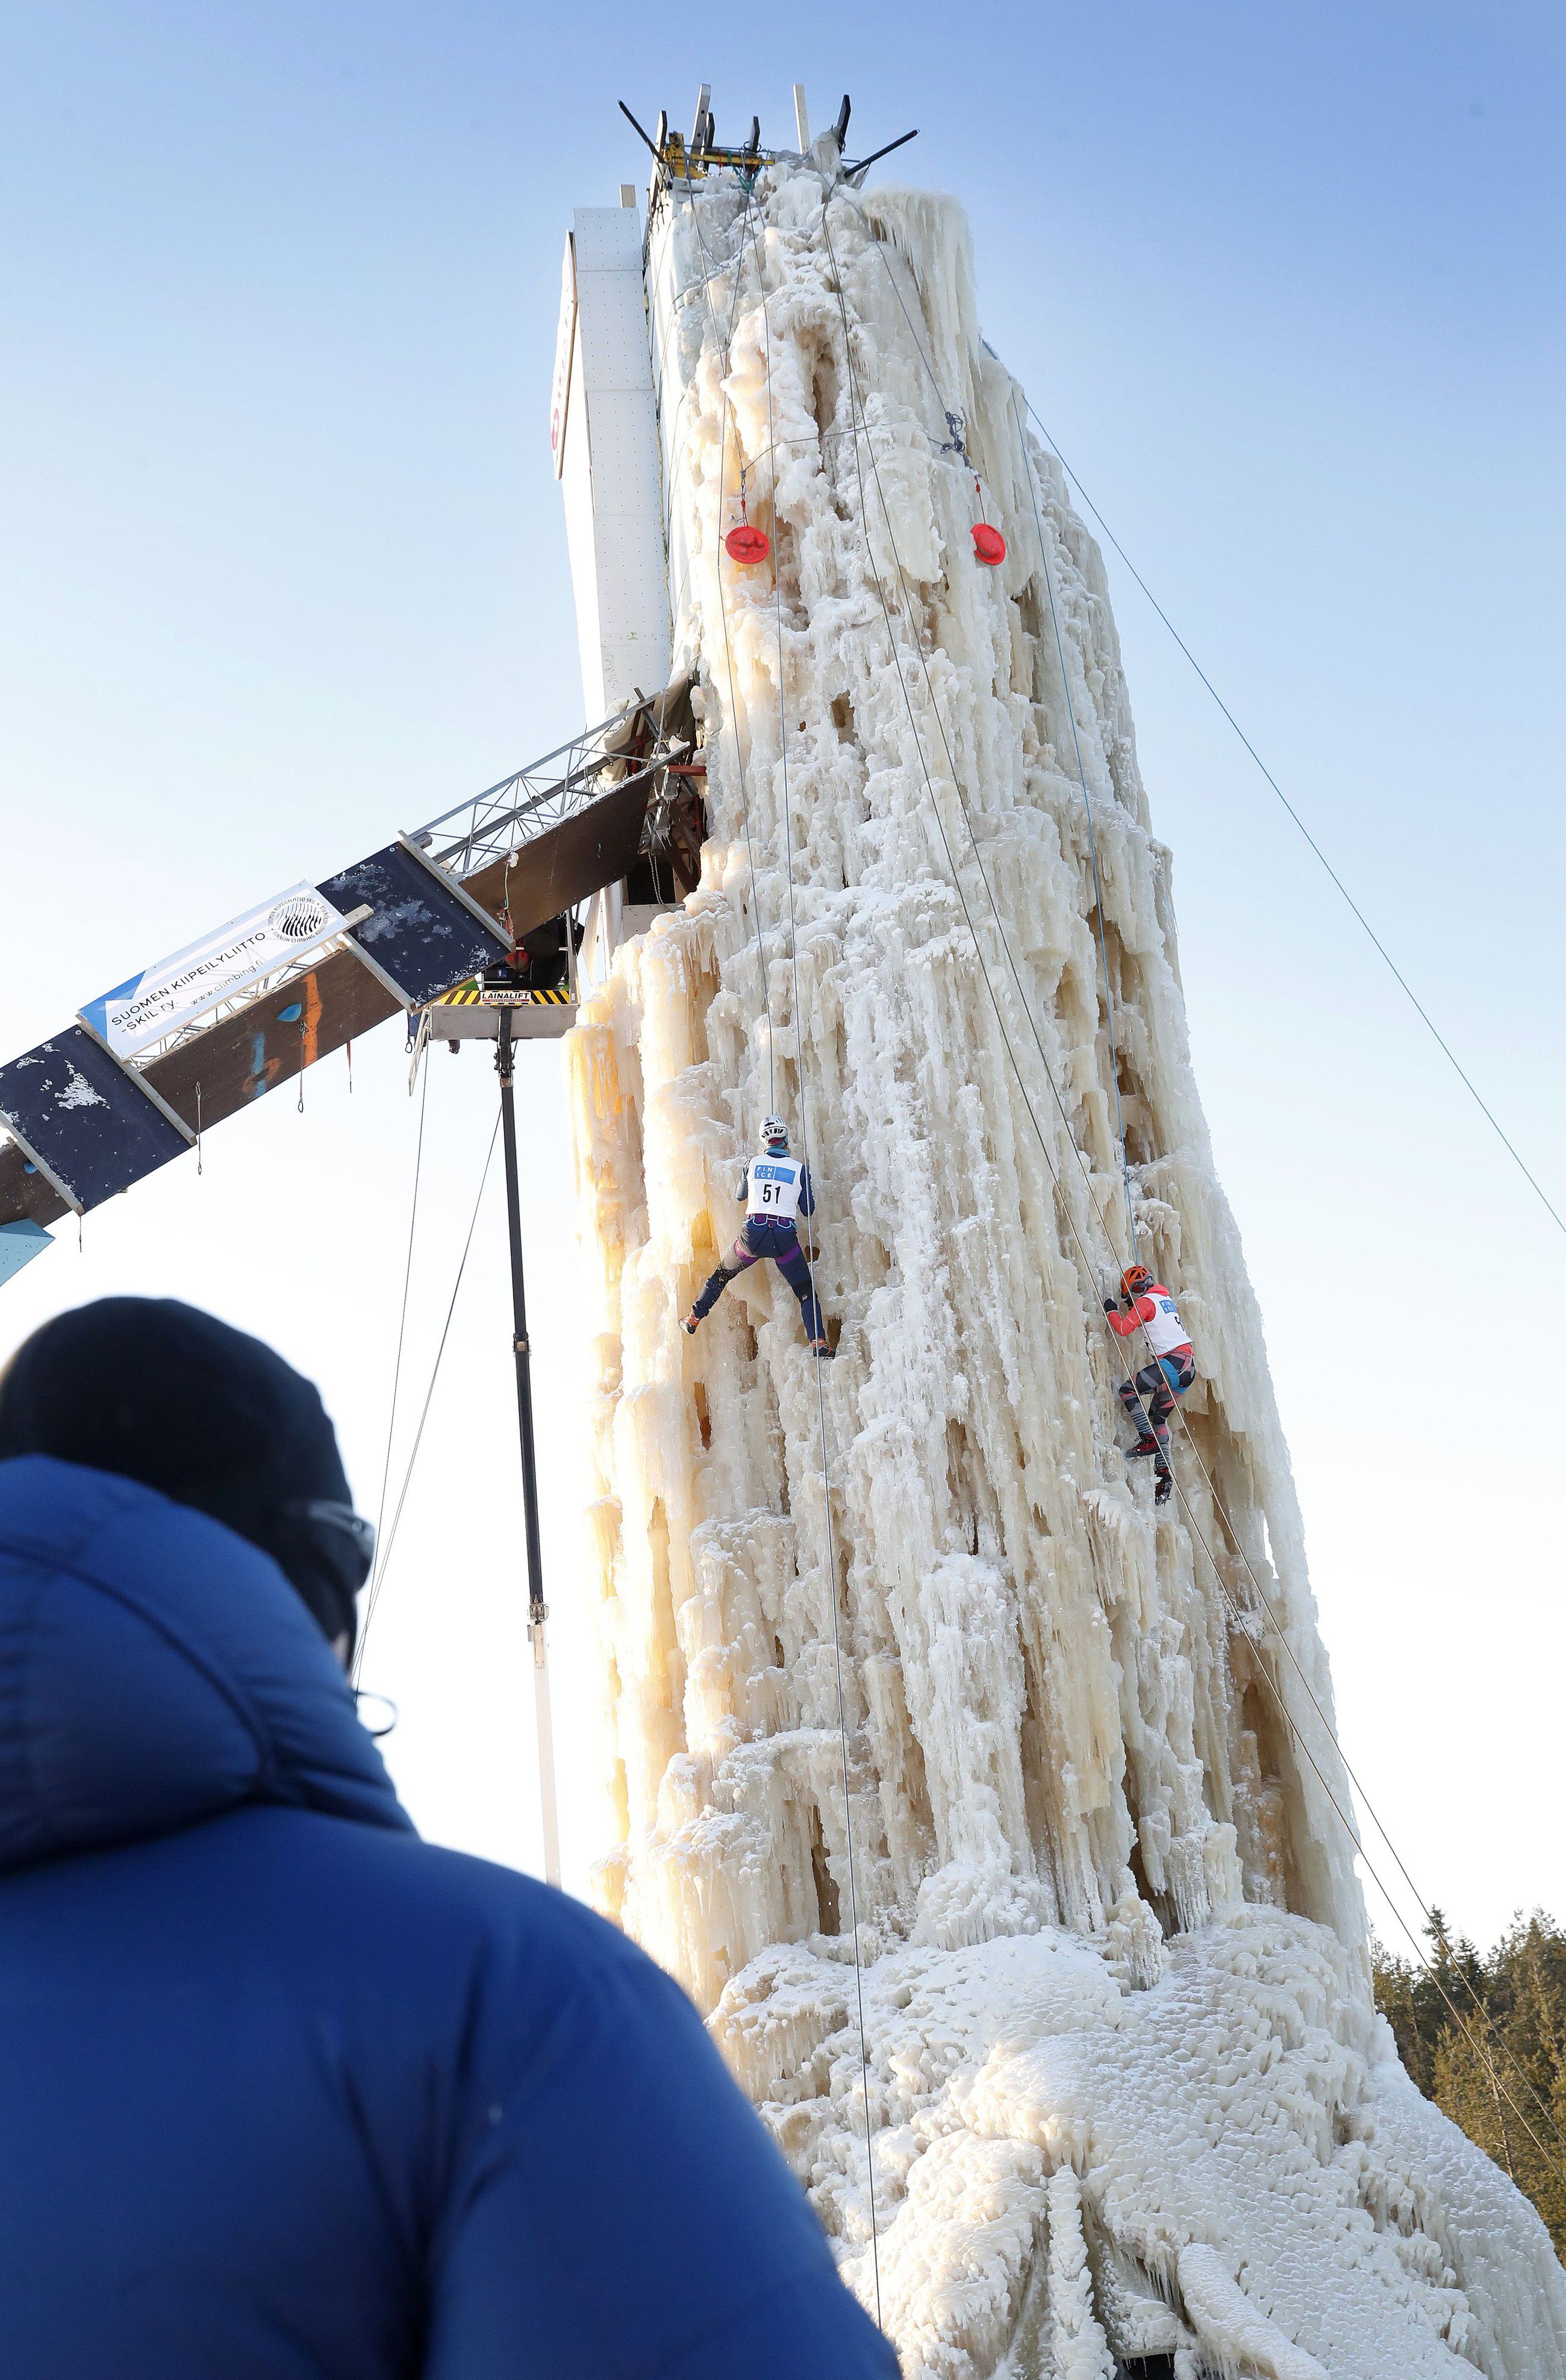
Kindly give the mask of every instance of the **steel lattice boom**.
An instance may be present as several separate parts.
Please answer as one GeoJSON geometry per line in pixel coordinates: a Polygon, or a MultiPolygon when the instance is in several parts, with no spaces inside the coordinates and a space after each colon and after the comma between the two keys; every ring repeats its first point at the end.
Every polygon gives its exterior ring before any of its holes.
{"type": "MultiPolygon", "coordinates": [[[[88,1004],[68,1027],[0,1069],[0,1229],[85,1213],[159,1168],[217,1123],[399,1011],[411,1016],[605,886],[627,878],[646,849],[662,856],[677,891],[694,885],[702,826],[688,679],[634,703],[410,834],[405,834],[305,893],[327,928],[312,950],[222,985],[204,1006],[185,1006],[164,1036],[128,1050],[103,1024],[112,994],[88,1004]]],[[[119,992],[158,986],[174,962],[162,962],[119,992]]],[[[267,917],[265,904],[233,925],[243,929],[267,917]]],[[[294,900],[272,905],[273,919],[300,905],[294,900]]]]}

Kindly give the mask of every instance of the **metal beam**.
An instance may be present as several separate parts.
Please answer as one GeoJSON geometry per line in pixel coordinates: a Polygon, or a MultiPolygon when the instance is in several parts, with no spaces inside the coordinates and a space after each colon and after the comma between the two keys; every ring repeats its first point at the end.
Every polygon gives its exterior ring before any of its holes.
{"type": "Polygon", "coordinates": [[[513,1096],[513,1051],[510,1008],[500,1009],[496,1062],[500,1085],[513,1309],[513,1334],[529,1597],[528,1639],[532,1647],[546,1880],[558,1887],[561,1876],[555,1771],[546,1640],[548,1610],[544,1594],[530,1373],[530,1357],[520,1221],[518,1161],[513,1096]]]}
{"type": "Polygon", "coordinates": [[[410,1012],[419,1004],[416,1001],[370,954],[358,941],[349,937],[344,945],[405,1012],[410,1012]]]}

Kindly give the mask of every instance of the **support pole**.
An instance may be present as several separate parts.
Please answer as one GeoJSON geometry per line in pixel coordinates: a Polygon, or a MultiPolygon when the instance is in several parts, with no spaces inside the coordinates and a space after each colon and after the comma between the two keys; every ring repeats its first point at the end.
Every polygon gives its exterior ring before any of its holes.
{"type": "Polygon", "coordinates": [[[499,1074],[514,1320],[514,1343],[529,1597],[528,1639],[532,1648],[545,1873],[550,1884],[560,1885],[560,1865],[556,1786],[546,1638],[547,1607],[544,1598],[519,1198],[519,1182],[513,1092],[512,1013],[504,1005],[498,1010],[497,1070],[499,1074]]]}

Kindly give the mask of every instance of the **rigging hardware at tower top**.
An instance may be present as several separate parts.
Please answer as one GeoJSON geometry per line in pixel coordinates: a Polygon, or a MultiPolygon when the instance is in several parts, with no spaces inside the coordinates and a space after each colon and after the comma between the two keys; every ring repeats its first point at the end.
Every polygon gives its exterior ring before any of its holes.
{"type": "MultiPolygon", "coordinates": [[[[689,140],[670,127],[667,111],[660,111],[655,135],[649,135],[623,100],[619,108],[654,158],[649,208],[670,190],[725,173],[736,176],[747,188],[762,166],[779,158],[798,156],[810,148],[801,86],[795,86],[797,148],[761,145],[759,119],[753,115],[747,140],[738,147],[718,142],[709,85],[701,85],[689,140]]],[[[917,137],[917,127],[858,160],[847,161],[843,154],[851,115],[851,98],[844,94],[831,134],[841,175],[854,187],[861,187],[868,168],[917,137]]]]}

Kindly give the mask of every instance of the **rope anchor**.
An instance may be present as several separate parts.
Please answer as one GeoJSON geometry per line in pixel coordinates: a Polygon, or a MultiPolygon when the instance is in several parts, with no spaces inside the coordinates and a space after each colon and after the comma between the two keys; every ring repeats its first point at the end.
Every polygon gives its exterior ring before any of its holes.
{"type": "Polygon", "coordinates": [[[730,530],[724,541],[725,550],[731,558],[744,566],[753,566],[766,561],[771,552],[771,541],[764,530],[748,521],[747,490],[747,468],[742,465],[740,485],[741,522],[730,530]]]}
{"type": "Polygon", "coordinates": [[[979,512],[979,520],[972,527],[972,538],[976,558],[982,564],[990,566],[998,565],[1005,560],[1007,550],[1004,539],[999,528],[989,523],[985,515],[983,491],[979,476],[976,472],[974,483],[979,512]]]}

